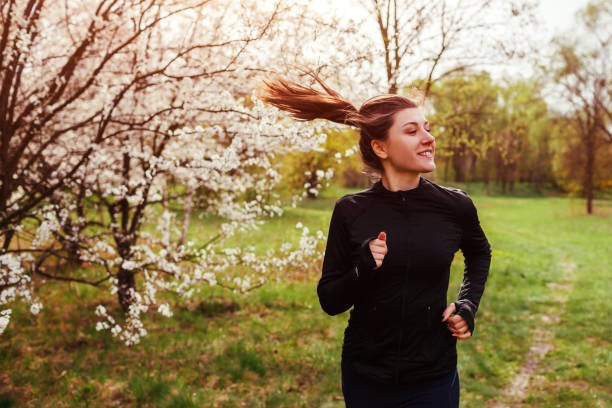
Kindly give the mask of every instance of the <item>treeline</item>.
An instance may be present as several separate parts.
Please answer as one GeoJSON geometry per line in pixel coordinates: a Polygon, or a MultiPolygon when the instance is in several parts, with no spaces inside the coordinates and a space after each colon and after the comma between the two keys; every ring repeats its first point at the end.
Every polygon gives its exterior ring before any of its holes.
{"type": "MultiPolygon", "coordinates": [[[[578,195],[583,194],[585,173],[586,151],[580,137],[578,121],[570,115],[560,113],[543,98],[544,86],[534,80],[494,81],[486,71],[458,75],[439,81],[432,86],[425,107],[427,117],[436,140],[436,170],[432,175],[446,182],[475,182],[496,184],[502,192],[513,193],[515,183],[531,183],[536,191],[553,189],[563,193],[578,195]]],[[[367,186],[367,177],[362,174],[358,151],[355,146],[359,136],[353,129],[344,132],[328,131],[325,150],[318,153],[296,154],[286,159],[287,178],[293,184],[319,185],[327,181],[329,174],[320,172],[318,179],[314,169],[333,169],[338,183],[346,187],[367,186]]],[[[593,187],[596,193],[609,193],[612,187],[612,144],[603,142],[596,151],[593,187]]],[[[422,84],[417,82],[411,85],[422,89],[422,84]]]]}
{"type": "MultiPolygon", "coordinates": [[[[495,83],[487,72],[482,72],[446,79],[434,85],[430,97],[432,114],[430,119],[437,139],[437,161],[440,176],[444,179],[458,182],[475,181],[499,184],[504,192],[512,192],[515,183],[533,183],[537,191],[547,185],[569,193],[580,194],[584,188],[586,153],[581,138],[577,119],[571,115],[563,114],[547,103],[543,96],[543,85],[533,80],[518,80],[495,83]]],[[[603,144],[596,151],[597,170],[593,175],[593,189],[598,192],[604,192],[612,188],[612,144],[603,144]]]]}

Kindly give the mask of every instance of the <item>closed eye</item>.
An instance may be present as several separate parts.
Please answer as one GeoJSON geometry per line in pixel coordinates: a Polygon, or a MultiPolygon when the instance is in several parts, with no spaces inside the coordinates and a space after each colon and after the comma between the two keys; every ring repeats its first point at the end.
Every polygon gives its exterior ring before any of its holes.
{"type": "MultiPolygon", "coordinates": [[[[407,133],[412,135],[417,133],[417,130],[410,130],[405,133],[407,133]]],[[[430,129],[423,129],[427,132],[430,132],[430,129]]]]}

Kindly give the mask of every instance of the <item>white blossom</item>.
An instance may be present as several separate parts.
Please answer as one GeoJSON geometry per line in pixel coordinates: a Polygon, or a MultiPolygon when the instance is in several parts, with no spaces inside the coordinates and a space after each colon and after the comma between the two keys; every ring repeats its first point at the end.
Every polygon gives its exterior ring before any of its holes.
{"type": "Polygon", "coordinates": [[[42,304],[40,302],[36,302],[36,303],[31,304],[30,308],[30,312],[35,315],[36,315],[40,312],[42,308],[42,304]]]}
{"type": "Polygon", "coordinates": [[[8,325],[10,320],[11,310],[12,309],[8,309],[0,311],[0,334],[2,334],[8,325]]]}
{"type": "Polygon", "coordinates": [[[167,303],[163,303],[165,304],[161,304],[158,308],[158,312],[167,317],[170,317],[174,314],[170,311],[169,306],[167,303]]]}

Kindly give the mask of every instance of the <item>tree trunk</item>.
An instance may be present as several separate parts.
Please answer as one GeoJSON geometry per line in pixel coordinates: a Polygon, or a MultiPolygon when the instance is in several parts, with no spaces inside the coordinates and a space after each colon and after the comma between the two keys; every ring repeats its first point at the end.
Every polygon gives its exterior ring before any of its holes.
{"type": "Polygon", "coordinates": [[[593,214],[593,187],[595,163],[595,132],[594,129],[586,134],[585,140],[586,156],[584,186],[584,192],[586,200],[586,208],[587,214],[593,214]]]}
{"type": "Polygon", "coordinates": [[[464,182],[465,180],[464,168],[463,167],[465,163],[465,156],[460,154],[464,151],[455,150],[453,153],[452,160],[453,168],[455,172],[455,182],[464,182]]]}
{"type": "Polygon", "coordinates": [[[184,246],[189,226],[191,212],[192,212],[193,197],[195,190],[195,188],[191,183],[188,188],[188,192],[185,201],[183,215],[182,232],[179,244],[179,246],[184,246]]]}
{"type": "Polygon", "coordinates": [[[131,289],[135,289],[135,280],[133,272],[120,268],[118,275],[118,299],[121,306],[124,312],[128,312],[129,308],[133,300],[130,294],[131,289]]]}
{"type": "Polygon", "coordinates": [[[450,167],[451,163],[451,158],[447,158],[445,161],[444,179],[444,180],[446,183],[449,179],[448,175],[448,171],[450,167]]]}
{"type": "Polygon", "coordinates": [[[470,181],[472,182],[477,180],[477,162],[478,158],[476,154],[472,153],[471,156],[470,175],[470,181]]]}
{"type": "Polygon", "coordinates": [[[483,181],[486,187],[487,186],[488,186],[490,179],[490,169],[491,163],[490,156],[490,152],[487,152],[487,157],[483,160],[483,164],[482,169],[483,167],[482,174],[483,181]]]}
{"type": "Polygon", "coordinates": [[[309,186],[307,190],[307,198],[310,199],[316,199],[317,195],[310,191],[311,188],[315,188],[316,190],[316,186],[318,182],[318,178],[315,172],[311,172],[310,176],[307,177],[307,183],[309,183],[309,186]]]}

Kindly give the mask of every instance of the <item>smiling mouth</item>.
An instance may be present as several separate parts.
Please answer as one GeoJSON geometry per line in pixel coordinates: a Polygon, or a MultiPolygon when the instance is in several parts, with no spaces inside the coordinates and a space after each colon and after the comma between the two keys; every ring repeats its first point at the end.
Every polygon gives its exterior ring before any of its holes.
{"type": "Polygon", "coordinates": [[[427,151],[428,152],[424,152],[417,154],[421,156],[422,156],[426,158],[432,159],[433,158],[433,154],[431,152],[427,151]]]}

